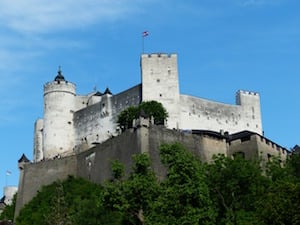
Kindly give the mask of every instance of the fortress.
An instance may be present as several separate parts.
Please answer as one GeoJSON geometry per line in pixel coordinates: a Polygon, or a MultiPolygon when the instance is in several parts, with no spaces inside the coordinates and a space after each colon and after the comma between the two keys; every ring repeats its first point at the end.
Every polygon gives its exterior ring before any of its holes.
{"type": "Polygon", "coordinates": [[[70,175],[85,178],[97,184],[111,178],[110,163],[112,159],[116,159],[125,165],[125,171],[129,172],[132,164],[132,155],[145,152],[149,154],[152,162],[152,166],[158,178],[164,178],[166,171],[159,160],[159,146],[163,143],[170,143],[179,142],[204,161],[210,161],[214,154],[223,154],[227,156],[241,154],[246,158],[261,158],[267,162],[273,155],[280,156],[283,161],[287,156],[287,150],[263,136],[259,94],[247,91],[237,91],[236,96],[236,105],[226,104],[186,95],[180,94],[179,89],[177,61],[177,54],[142,54],[140,63],[141,69],[141,83],[120,93],[113,95],[108,88],[103,92],[95,91],[87,95],[76,95],[76,85],[66,80],[60,69],[53,81],[44,85],[44,118],[36,120],[34,134],[34,147],[33,160],[29,161],[23,154],[19,162],[20,175],[15,216],[22,207],[34,197],[41,186],[49,184],[59,179],[65,179],[70,175]],[[162,103],[169,115],[164,126],[151,124],[151,119],[142,117],[135,121],[134,127],[122,132],[117,122],[118,114],[127,107],[139,105],[142,101],[154,100],[162,103]]]}
{"type": "Polygon", "coordinates": [[[245,130],[252,131],[259,134],[263,133],[261,118],[260,103],[259,93],[244,91],[238,91],[236,95],[236,105],[225,104],[204,99],[180,94],[179,89],[177,59],[177,54],[143,54],[141,57],[141,83],[114,96],[108,88],[102,93],[97,91],[84,96],[78,95],[76,93],[75,85],[65,79],[60,69],[54,81],[44,84],[44,118],[37,120],[35,124],[34,145],[34,161],[37,162],[46,159],[50,159],[54,157],[60,157],[80,152],[89,149],[96,143],[101,143],[111,137],[120,134],[120,129],[116,122],[118,114],[127,107],[137,105],[144,101],[154,100],[162,103],[169,115],[166,125],[168,129],[185,130],[196,129],[228,132],[229,133],[239,132],[245,130]]]}

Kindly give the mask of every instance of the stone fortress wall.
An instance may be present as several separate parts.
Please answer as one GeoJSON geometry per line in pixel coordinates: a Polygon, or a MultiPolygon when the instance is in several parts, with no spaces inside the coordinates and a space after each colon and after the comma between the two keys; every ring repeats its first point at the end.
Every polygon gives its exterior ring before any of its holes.
{"type": "Polygon", "coordinates": [[[117,125],[117,116],[121,111],[130,106],[134,106],[140,104],[141,100],[141,85],[138,85],[116,95],[108,94],[101,94],[97,103],[89,105],[74,113],[75,141],[75,145],[74,150],[77,152],[83,151],[114,136],[118,135],[120,132],[117,125]]]}
{"type": "Polygon", "coordinates": [[[32,163],[28,162],[19,165],[20,171],[20,180],[18,190],[16,210],[16,215],[18,215],[20,209],[35,196],[38,190],[44,185],[48,185],[57,180],[63,180],[70,176],[81,177],[96,183],[100,184],[112,178],[110,163],[114,160],[120,161],[125,167],[125,173],[128,174],[131,170],[133,154],[145,153],[149,154],[151,161],[151,166],[158,178],[163,179],[166,174],[166,168],[161,164],[159,153],[159,148],[161,144],[172,143],[180,143],[201,160],[208,162],[211,160],[213,155],[222,154],[229,157],[242,153],[246,159],[260,158],[266,163],[272,156],[279,156],[283,162],[288,155],[288,151],[284,148],[256,133],[248,131],[243,131],[232,135],[210,131],[196,130],[191,130],[187,131],[168,129],[163,126],[152,125],[149,120],[141,118],[136,123],[135,127],[127,130],[121,134],[102,143],[96,144],[90,149],[69,156],[32,163]]]}
{"type": "Polygon", "coordinates": [[[250,92],[242,91],[238,91],[236,95],[236,105],[225,104],[185,95],[180,95],[180,105],[181,125],[182,129],[199,129],[200,126],[202,129],[219,131],[222,130],[226,132],[233,133],[238,132],[244,130],[249,130],[258,133],[262,135],[262,129],[260,107],[260,101],[259,94],[250,92]]]}

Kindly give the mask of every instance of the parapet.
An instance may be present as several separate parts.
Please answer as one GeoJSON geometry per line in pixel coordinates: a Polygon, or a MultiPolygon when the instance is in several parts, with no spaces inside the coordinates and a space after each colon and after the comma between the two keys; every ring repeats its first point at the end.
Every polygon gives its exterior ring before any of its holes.
{"type": "Polygon", "coordinates": [[[167,54],[169,53],[152,53],[150,54],[143,54],[142,53],[141,58],[161,58],[159,57],[164,58],[176,58],[177,56],[177,54],[173,53],[167,54]]]}
{"type": "Polygon", "coordinates": [[[66,81],[53,81],[51,82],[47,82],[44,86],[44,95],[48,94],[49,93],[57,91],[58,92],[66,92],[70,93],[74,95],[76,94],[76,85],[70,82],[66,81]]]}
{"type": "Polygon", "coordinates": [[[242,90],[238,90],[236,93],[236,104],[238,105],[242,105],[249,101],[250,99],[250,103],[253,103],[253,100],[256,99],[255,101],[259,101],[260,97],[259,98],[259,93],[255,92],[242,90]]]}
{"type": "Polygon", "coordinates": [[[238,90],[236,94],[237,95],[243,94],[246,95],[259,96],[259,93],[255,92],[242,90],[238,90]]]}

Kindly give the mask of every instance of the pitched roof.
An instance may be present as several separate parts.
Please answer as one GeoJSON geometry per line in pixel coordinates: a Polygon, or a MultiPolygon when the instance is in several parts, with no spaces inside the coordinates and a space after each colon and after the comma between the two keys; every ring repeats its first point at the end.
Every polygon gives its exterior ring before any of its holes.
{"type": "Polygon", "coordinates": [[[107,87],[104,92],[104,94],[108,94],[112,95],[112,93],[108,87],[107,87]]]}
{"type": "Polygon", "coordinates": [[[23,153],[21,157],[18,161],[18,163],[25,162],[30,162],[30,160],[26,157],[27,156],[23,153]]]}

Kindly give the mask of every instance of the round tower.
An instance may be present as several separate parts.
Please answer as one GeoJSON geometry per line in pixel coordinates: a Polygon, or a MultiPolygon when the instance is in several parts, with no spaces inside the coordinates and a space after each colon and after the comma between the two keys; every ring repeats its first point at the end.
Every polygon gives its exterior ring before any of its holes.
{"type": "Polygon", "coordinates": [[[74,112],[75,102],[76,88],[74,84],[66,81],[59,67],[58,73],[54,80],[54,81],[46,83],[44,86],[44,115],[43,138],[43,155],[45,159],[62,156],[68,155],[73,152],[74,140],[73,113],[74,112]]]}

